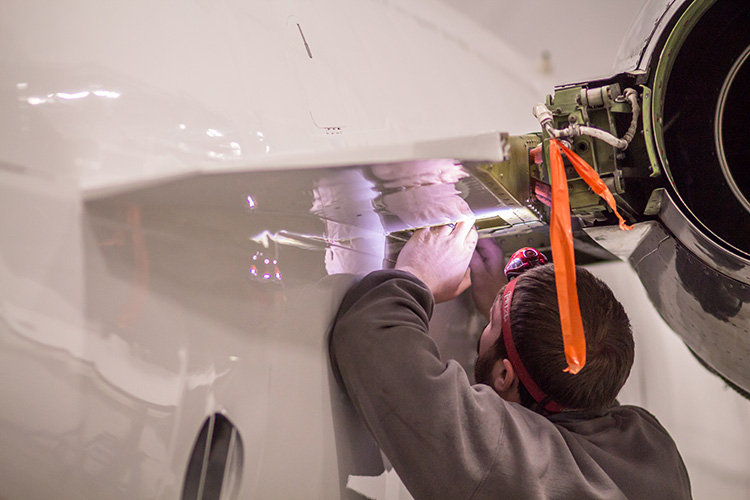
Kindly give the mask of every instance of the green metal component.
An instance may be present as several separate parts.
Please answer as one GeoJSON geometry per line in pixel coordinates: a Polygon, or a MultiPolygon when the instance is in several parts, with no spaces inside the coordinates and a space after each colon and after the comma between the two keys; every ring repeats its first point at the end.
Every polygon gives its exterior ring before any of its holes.
{"type": "MultiPolygon", "coordinates": [[[[553,128],[562,129],[575,124],[593,127],[609,132],[617,136],[616,118],[618,114],[632,113],[629,102],[619,102],[615,100],[621,93],[620,84],[614,83],[593,88],[582,85],[570,86],[556,89],[554,96],[547,96],[546,105],[553,115],[553,128]]],[[[571,149],[591,166],[608,186],[614,195],[619,195],[625,192],[624,181],[619,171],[618,151],[610,145],[589,136],[581,135],[571,139],[571,149]]],[[[595,194],[566,161],[566,173],[568,180],[569,199],[572,213],[589,223],[607,220],[609,209],[599,196],[595,194]]],[[[531,171],[531,177],[543,183],[550,184],[549,163],[549,142],[545,140],[543,149],[544,157],[544,165],[531,171]]],[[[548,138],[545,131],[544,138],[548,138]]]]}
{"type": "Polygon", "coordinates": [[[566,117],[572,113],[580,109],[579,97],[581,88],[580,86],[573,86],[571,87],[565,87],[556,89],[554,96],[548,95],[547,98],[547,106],[553,113],[556,117],[566,117]]]}
{"type": "Polygon", "coordinates": [[[478,180],[500,201],[510,206],[514,204],[527,204],[530,197],[530,150],[541,143],[541,137],[537,134],[531,134],[520,136],[512,136],[508,138],[510,149],[509,160],[497,163],[480,164],[473,173],[478,180]],[[508,199],[509,194],[512,198],[508,199]]]}
{"type": "Polygon", "coordinates": [[[610,111],[613,113],[631,113],[631,108],[629,104],[630,103],[625,102],[619,103],[621,102],[613,102],[612,107],[611,105],[610,111]]]}
{"type": "Polygon", "coordinates": [[[491,233],[511,227],[509,223],[497,215],[496,217],[487,218],[481,219],[476,221],[475,226],[480,235],[487,233],[491,233]]]}
{"type": "Polygon", "coordinates": [[[664,194],[666,190],[663,188],[658,188],[653,191],[649,199],[644,212],[645,215],[655,215],[659,213],[661,209],[662,201],[664,194]]]}
{"type": "MultiPolygon", "coordinates": [[[[679,51],[698,21],[717,0],[693,0],[671,32],[655,66],[651,68],[653,79],[648,79],[648,73],[622,73],[610,79],[558,87],[546,99],[547,111],[535,107],[535,112],[546,126],[558,130],[568,129],[567,135],[580,134],[576,127],[589,127],[606,132],[617,138],[625,135],[632,125],[633,113],[630,94],[621,90],[638,89],[642,121],[636,124],[635,134],[629,140],[627,148],[619,149],[612,146],[606,140],[592,137],[597,131],[584,131],[589,134],[564,139],[572,150],[591,166],[609,188],[618,206],[618,211],[633,223],[658,214],[665,181],[673,182],[665,152],[663,113],[667,84],[679,51]],[[654,83],[639,85],[646,81],[654,83]]],[[[539,220],[549,223],[550,209],[536,196],[536,192],[549,189],[551,183],[549,155],[549,136],[546,129],[540,134],[510,138],[510,159],[501,163],[480,166],[476,175],[500,201],[507,199],[520,203],[538,215],[539,220]],[[536,164],[528,158],[528,150],[542,142],[542,163],[536,164]]],[[[572,215],[580,218],[584,226],[616,223],[608,205],[588,187],[566,158],[564,163],[572,215]]]]}
{"type": "MultiPolygon", "coordinates": [[[[614,100],[621,92],[618,83],[590,89],[583,86],[576,86],[557,89],[553,97],[548,96],[548,107],[553,112],[554,118],[553,124],[555,128],[561,129],[573,124],[585,125],[601,129],[617,136],[614,113],[630,113],[630,105],[626,103],[619,103],[614,100]]],[[[618,167],[615,149],[610,146],[587,136],[578,136],[572,140],[572,149],[601,175],[613,173],[618,167]]]]}
{"type": "Polygon", "coordinates": [[[652,119],[656,152],[670,182],[675,182],[671,175],[665,151],[663,128],[663,109],[668,80],[680,49],[695,25],[707,10],[714,4],[717,0],[700,0],[692,3],[683,14],[670,34],[660,55],[654,78],[653,95],[649,112],[643,114],[649,114],[652,119]]]}
{"type": "Polygon", "coordinates": [[[661,174],[661,169],[659,165],[659,159],[653,135],[652,112],[652,93],[650,89],[642,84],[643,110],[642,116],[644,131],[644,138],[650,164],[650,177],[657,177],[661,174]]]}

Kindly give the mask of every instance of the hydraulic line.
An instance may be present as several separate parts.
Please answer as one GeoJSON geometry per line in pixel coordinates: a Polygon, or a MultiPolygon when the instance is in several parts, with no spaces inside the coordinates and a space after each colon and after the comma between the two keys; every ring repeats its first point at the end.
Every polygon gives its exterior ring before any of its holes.
{"type": "Polygon", "coordinates": [[[636,133],[640,109],[637,92],[633,88],[629,88],[624,91],[623,95],[619,96],[615,101],[622,102],[627,99],[631,104],[632,114],[631,124],[628,130],[622,138],[618,138],[609,132],[594,127],[572,124],[563,129],[555,129],[552,125],[553,115],[544,104],[540,103],[536,104],[533,109],[534,116],[538,119],[545,131],[552,137],[559,139],[572,138],[581,135],[585,135],[599,139],[616,148],[624,151],[629,145],[636,133]]]}

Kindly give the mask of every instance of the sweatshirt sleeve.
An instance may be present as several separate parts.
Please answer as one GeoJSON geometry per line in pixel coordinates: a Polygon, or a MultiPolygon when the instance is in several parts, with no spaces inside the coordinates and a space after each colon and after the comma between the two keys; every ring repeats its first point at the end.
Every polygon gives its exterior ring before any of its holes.
{"type": "Polygon", "coordinates": [[[471,498],[493,467],[503,423],[501,413],[480,402],[482,398],[491,397],[489,388],[472,387],[460,365],[453,361],[441,362],[436,345],[426,333],[434,302],[429,289],[411,274],[399,271],[375,271],[354,286],[344,298],[331,334],[331,351],[334,367],[352,401],[377,441],[415,498],[471,498]]]}

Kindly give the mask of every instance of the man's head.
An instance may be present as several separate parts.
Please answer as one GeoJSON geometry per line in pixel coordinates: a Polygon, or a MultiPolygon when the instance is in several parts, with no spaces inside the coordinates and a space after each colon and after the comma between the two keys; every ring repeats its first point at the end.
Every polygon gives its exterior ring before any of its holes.
{"type": "MultiPolygon", "coordinates": [[[[586,341],[586,365],[576,376],[563,371],[567,365],[564,352],[553,265],[544,265],[527,271],[517,278],[510,308],[510,322],[513,342],[520,358],[533,381],[552,399],[567,409],[597,409],[611,405],[628,376],[634,359],[634,344],[630,324],[626,313],[607,285],[583,268],[576,268],[576,280],[580,307],[586,341]]],[[[534,407],[535,401],[517,377],[516,372],[509,360],[501,332],[501,308],[499,303],[503,295],[501,289],[492,311],[490,323],[480,337],[479,354],[475,368],[475,381],[492,386],[504,399],[519,402],[528,407],[534,407]]]]}

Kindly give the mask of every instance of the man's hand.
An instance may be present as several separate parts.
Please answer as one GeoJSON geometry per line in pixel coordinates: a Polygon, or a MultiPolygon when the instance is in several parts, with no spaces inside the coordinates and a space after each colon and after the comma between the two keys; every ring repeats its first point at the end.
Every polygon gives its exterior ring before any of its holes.
{"type": "Polygon", "coordinates": [[[470,286],[471,280],[468,266],[479,236],[473,226],[473,219],[458,222],[452,229],[449,225],[425,228],[415,231],[398,256],[395,268],[409,272],[425,283],[431,291],[436,303],[445,302],[456,297],[470,286]]]}
{"type": "Polygon", "coordinates": [[[499,291],[507,282],[504,272],[505,260],[503,252],[493,239],[484,239],[479,241],[470,262],[472,293],[478,311],[489,319],[490,310],[499,291]]]}

